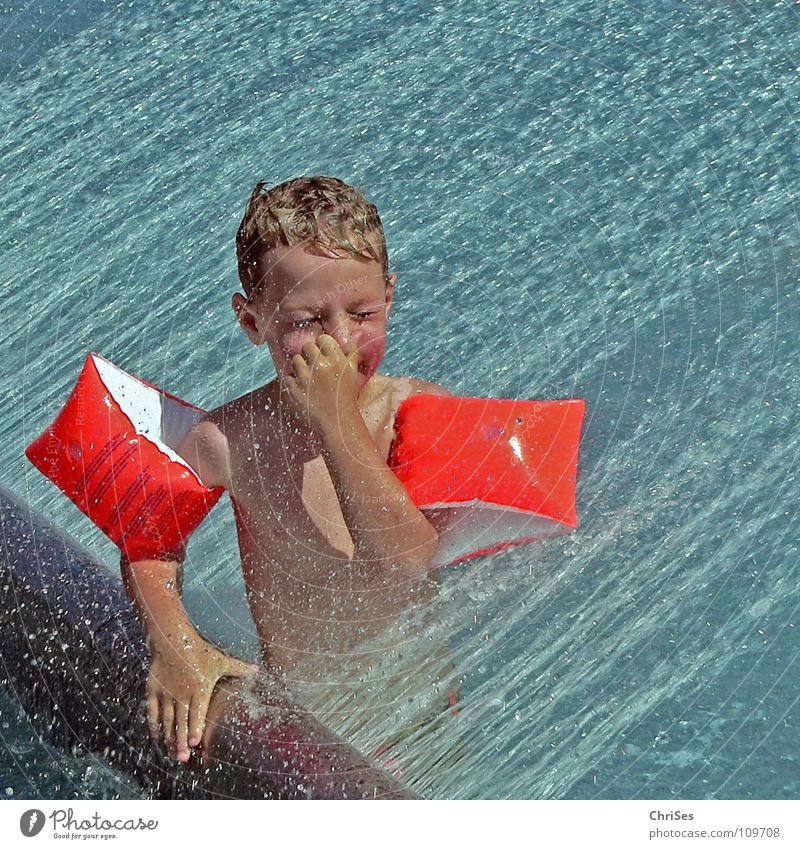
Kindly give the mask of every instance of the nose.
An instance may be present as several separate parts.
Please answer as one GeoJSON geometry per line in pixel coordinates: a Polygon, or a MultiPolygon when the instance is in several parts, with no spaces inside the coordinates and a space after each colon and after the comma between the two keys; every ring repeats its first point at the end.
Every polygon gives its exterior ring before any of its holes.
{"type": "Polygon", "coordinates": [[[357,332],[349,316],[345,316],[333,319],[330,322],[326,323],[325,332],[336,340],[342,350],[346,355],[357,349],[358,345],[357,332]]]}

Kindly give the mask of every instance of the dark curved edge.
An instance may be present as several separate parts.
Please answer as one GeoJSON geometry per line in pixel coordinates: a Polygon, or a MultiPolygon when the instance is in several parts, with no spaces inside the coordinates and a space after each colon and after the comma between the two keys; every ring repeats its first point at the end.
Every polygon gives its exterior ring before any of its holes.
{"type": "Polygon", "coordinates": [[[144,631],[119,581],[85,549],[6,489],[0,486],[0,677],[22,705],[36,730],[51,743],[70,750],[96,754],[136,779],[153,798],[324,799],[416,799],[410,790],[300,708],[277,679],[264,672],[254,683],[234,690],[220,700],[206,764],[194,755],[186,765],[168,760],[160,745],[149,743],[144,695],[149,658],[144,631]]]}

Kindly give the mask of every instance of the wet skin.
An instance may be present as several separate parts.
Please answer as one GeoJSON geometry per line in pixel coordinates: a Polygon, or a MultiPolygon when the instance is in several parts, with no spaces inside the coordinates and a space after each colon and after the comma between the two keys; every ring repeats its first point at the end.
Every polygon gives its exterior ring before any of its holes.
{"type": "MultiPolygon", "coordinates": [[[[395,415],[404,398],[419,392],[447,394],[441,387],[415,379],[388,377],[377,372],[385,352],[387,324],[394,293],[394,275],[384,276],[377,261],[327,256],[323,251],[298,247],[268,251],[255,271],[260,284],[255,296],[233,295],[232,308],[252,344],[268,347],[278,377],[265,385],[212,411],[178,449],[207,486],[225,486],[232,498],[249,605],[261,640],[263,662],[292,680],[347,680],[348,670],[378,659],[375,648],[365,656],[358,645],[379,638],[386,649],[410,637],[392,627],[411,603],[426,603],[435,596],[438,585],[428,569],[438,543],[437,531],[417,509],[387,465],[395,415]]],[[[187,760],[190,747],[201,743],[209,699],[219,679],[252,674],[253,668],[221,653],[181,620],[160,630],[162,637],[152,643],[159,674],[150,694],[151,727],[164,734],[175,758],[187,760]]]]}

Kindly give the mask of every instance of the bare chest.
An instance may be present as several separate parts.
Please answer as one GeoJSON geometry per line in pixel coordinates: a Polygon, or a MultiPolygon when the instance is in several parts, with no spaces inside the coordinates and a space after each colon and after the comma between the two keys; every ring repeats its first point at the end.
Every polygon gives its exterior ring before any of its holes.
{"type": "MultiPolygon", "coordinates": [[[[353,557],[353,544],[334,484],[323,456],[306,446],[280,438],[278,431],[267,422],[251,430],[249,440],[240,442],[233,458],[233,486],[231,492],[237,516],[242,554],[251,560],[259,560],[266,554],[284,563],[291,561],[301,567],[306,560],[310,568],[318,570],[321,558],[338,560],[353,557]]],[[[393,406],[389,395],[361,412],[368,429],[383,459],[387,459],[393,433],[393,406]]]]}

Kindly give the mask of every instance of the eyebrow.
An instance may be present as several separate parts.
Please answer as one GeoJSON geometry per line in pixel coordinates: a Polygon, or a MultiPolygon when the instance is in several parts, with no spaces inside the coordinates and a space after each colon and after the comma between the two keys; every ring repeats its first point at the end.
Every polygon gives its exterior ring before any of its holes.
{"type": "MultiPolygon", "coordinates": [[[[321,301],[310,305],[306,303],[302,304],[292,305],[291,302],[287,303],[279,304],[278,311],[282,313],[297,312],[316,312],[328,305],[325,302],[321,301]]],[[[378,308],[382,307],[385,303],[383,299],[376,299],[362,298],[349,304],[350,309],[365,307],[373,307],[378,308]]]]}
{"type": "Polygon", "coordinates": [[[308,307],[297,307],[295,308],[279,309],[278,312],[281,316],[293,315],[296,313],[306,313],[310,316],[316,316],[318,312],[308,307]]]}

